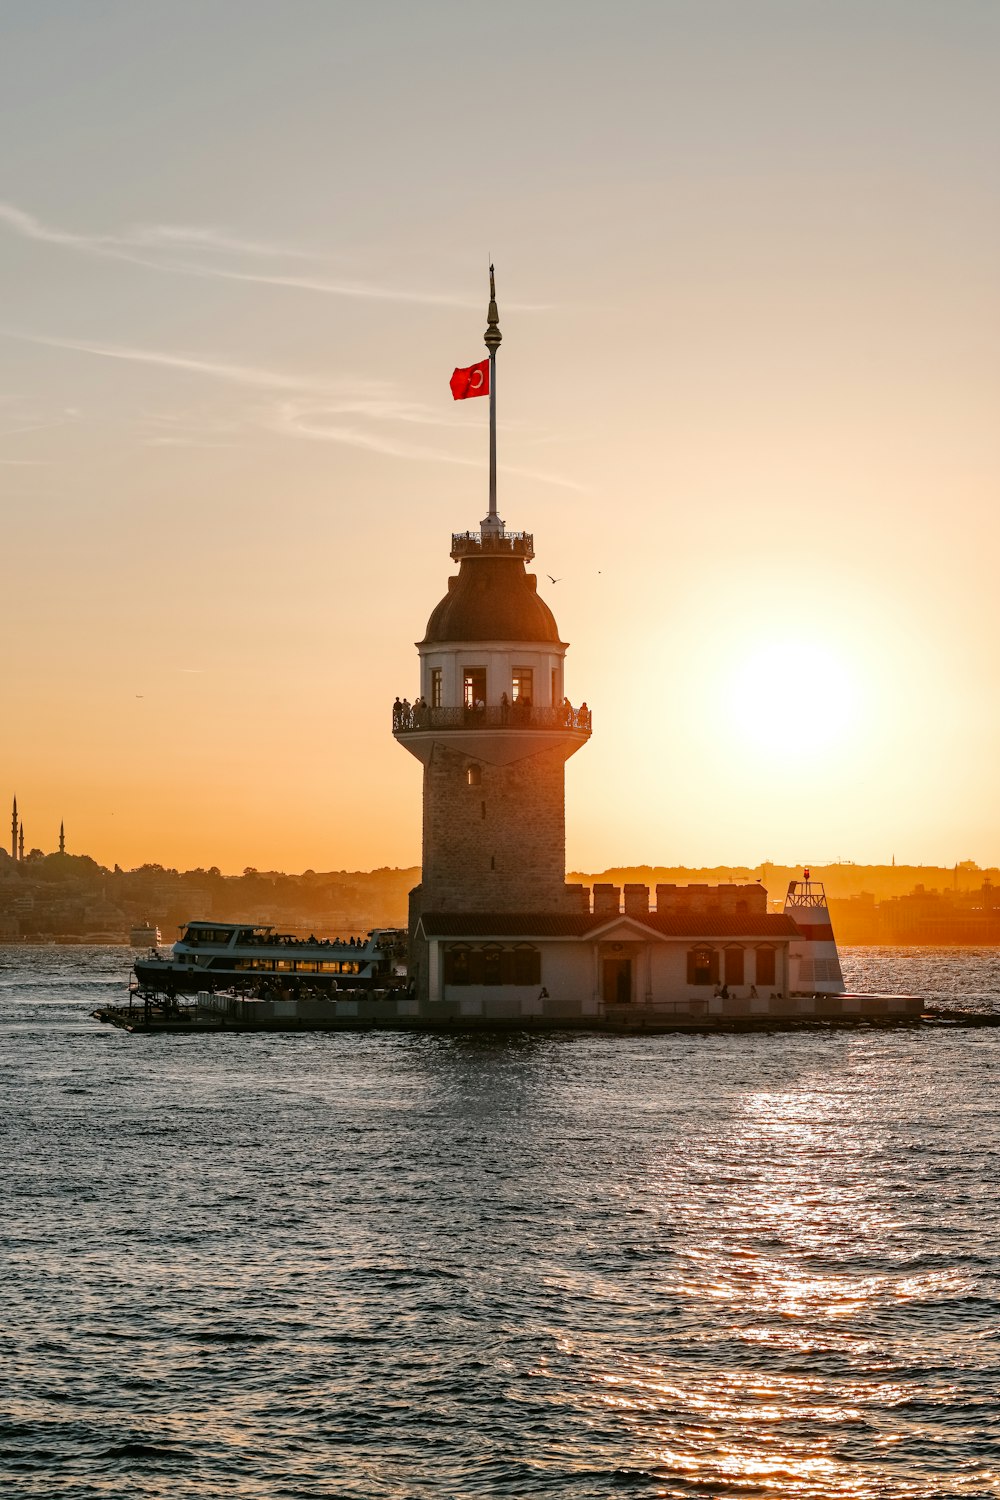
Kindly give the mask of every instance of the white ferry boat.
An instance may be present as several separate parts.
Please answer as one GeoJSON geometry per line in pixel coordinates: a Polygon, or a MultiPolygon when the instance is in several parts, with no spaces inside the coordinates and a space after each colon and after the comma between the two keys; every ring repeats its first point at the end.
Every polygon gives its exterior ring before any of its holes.
{"type": "Polygon", "coordinates": [[[130,946],[147,948],[159,946],[161,940],[161,932],[158,926],[146,922],[135,925],[130,928],[129,942],[130,946]]]}
{"type": "Polygon", "coordinates": [[[267,983],[294,988],[303,984],[315,989],[366,989],[387,984],[393,975],[393,959],[407,935],[394,929],[375,929],[364,939],[337,940],[299,937],[278,932],[271,926],[196,920],[187,923],[169,955],[153,952],[133,963],[139,991],[174,994],[229,988],[250,989],[267,983]]]}

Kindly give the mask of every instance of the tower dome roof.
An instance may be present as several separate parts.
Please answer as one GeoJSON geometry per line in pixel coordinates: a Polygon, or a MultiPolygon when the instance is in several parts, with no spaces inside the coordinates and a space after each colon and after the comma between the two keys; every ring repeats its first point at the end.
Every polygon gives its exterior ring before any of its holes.
{"type": "Polygon", "coordinates": [[[553,614],[537,593],[535,576],[526,572],[522,557],[501,555],[462,558],[459,574],[449,579],[449,591],[431,613],[422,644],[473,641],[503,640],[562,644],[553,614]]]}

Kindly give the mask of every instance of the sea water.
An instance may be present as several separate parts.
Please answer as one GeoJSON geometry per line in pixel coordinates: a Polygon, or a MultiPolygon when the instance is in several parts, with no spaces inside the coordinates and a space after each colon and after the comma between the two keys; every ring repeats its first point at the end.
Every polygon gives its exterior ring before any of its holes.
{"type": "MultiPolygon", "coordinates": [[[[128,1035],[92,1021],[89,1011],[122,996],[128,950],[0,947],[0,1102],[3,1118],[0,1478],[11,1500],[168,1496],[244,1500],[521,1496],[892,1497],[996,1496],[1000,1456],[999,1030],[825,1030],[717,1036],[128,1035]]],[[[951,1005],[1000,1009],[1000,955],[993,951],[855,949],[843,953],[847,986],[918,993],[951,1005]]]]}

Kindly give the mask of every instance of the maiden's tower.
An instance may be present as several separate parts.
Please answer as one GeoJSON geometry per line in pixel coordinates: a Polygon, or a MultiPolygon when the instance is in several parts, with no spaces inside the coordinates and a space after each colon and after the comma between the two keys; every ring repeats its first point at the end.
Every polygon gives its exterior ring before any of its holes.
{"type": "Polygon", "coordinates": [[[422,913],[525,915],[525,919],[581,911],[582,889],[565,887],[565,762],[590,738],[591,714],[585,703],[574,707],[567,696],[564,672],[567,647],[527,565],[535,555],[531,533],[507,530],[497,511],[496,458],[496,353],[501,340],[492,266],[485,341],[489,358],[452,378],[455,396],[488,394],[490,405],[489,511],[478,530],[452,534],[450,555],[460,568],[448,581],[448,592],[432,611],[419,649],[421,689],[414,703],[396,700],[393,727],[397,739],[423,764],[422,882],[411,895],[410,929],[415,971],[426,989],[426,963],[421,965],[416,929],[422,913]]]}
{"type": "Polygon", "coordinates": [[[806,884],[788,898],[815,904],[812,927],[799,929],[788,904],[782,914],[770,911],[761,884],[677,887],[632,885],[567,886],[565,882],[565,763],[590,739],[592,714],[585,701],[571,700],[564,674],[567,646],[527,567],[534,555],[532,534],[508,530],[498,515],[496,473],[496,360],[501,339],[492,267],[484,361],[452,375],[455,399],[488,395],[490,438],[489,511],[478,530],[453,534],[450,557],[459,565],[417,645],[421,672],[416,699],[396,698],[392,733],[423,767],[422,881],[410,895],[410,995],[396,1010],[422,1024],[539,1022],[543,1024],[696,1024],[714,1017],[814,1014],[818,996],[843,990],[822,889],[806,884]],[[792,996],[794,959],[810,984],[806,997],[792,996]]]}

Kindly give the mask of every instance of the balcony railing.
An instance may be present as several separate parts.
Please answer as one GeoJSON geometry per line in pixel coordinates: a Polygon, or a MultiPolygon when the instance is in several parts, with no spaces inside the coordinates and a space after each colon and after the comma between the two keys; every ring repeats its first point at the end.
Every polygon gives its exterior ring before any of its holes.
{"type": "Polygon", "coordinates": [[[392,709],[392,726],[394,735],[424,731],[507,730],[552,731],[568,730],[590,735],[592,725],[592,713],[585,703],[578,708],[567,705],[556,707],[534,707],[515,702],[508,705],[492,705],[477,707],[433,707],[397,700],[392,709]]]}
{"type": "Polygon", "coordinates": [[[485,555],[503,555],[520,557],[530,561],[534,556],[533,534],[522,532],[511,532],[505,530],[497,532],[479,531],[452,534],[451,558],[456,561],[466,556],[485,555]]]}

